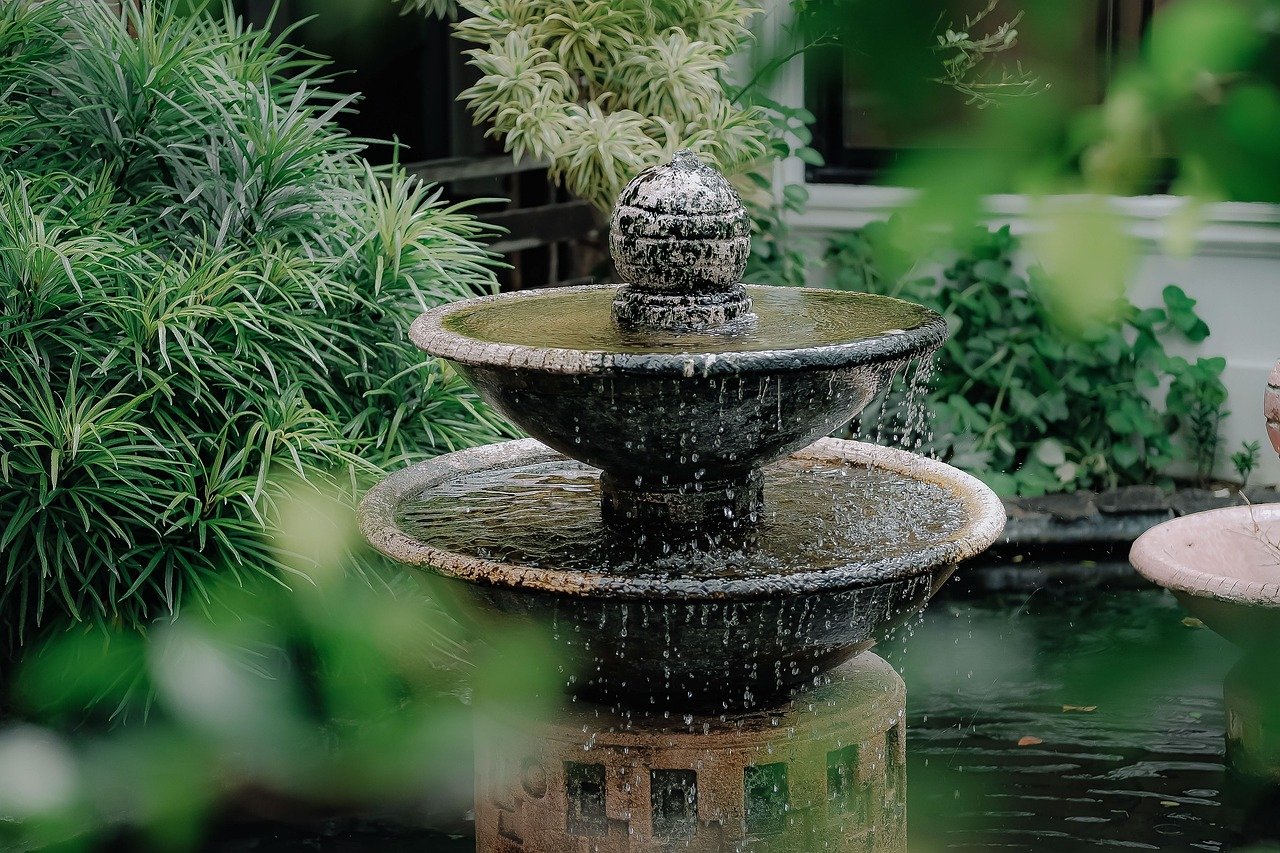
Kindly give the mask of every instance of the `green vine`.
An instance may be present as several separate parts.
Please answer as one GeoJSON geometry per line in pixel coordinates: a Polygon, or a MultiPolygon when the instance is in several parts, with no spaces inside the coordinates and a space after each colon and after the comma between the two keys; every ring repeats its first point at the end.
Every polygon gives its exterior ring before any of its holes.
{"type": "Polygon", "coordinates": [[[901,387],[865,416],[860,431],[871,432],[879,419],[911,442],[979,476],[1001,493],[1029,495],[1171,480],[1175,463],[1185,459],[1202,478],[1211,472],[1219,446],[1218,429],[1226,394],[1220,378],[1226,360],[1219,358],[1186,359],[1166,352],[1165,342],[1178,337],[1195,344],[1207,338],[1210,329],[1194,312],[1195,301],[1172,283],[1163,290],[1163,306],[1142,309],[1119,299],[1105,321],[1092,322],[1076,335],[1057,325],[1047,287],[1038,269],[1023,270],[1015,261],[1017,242],[1007,227],[993,232],[978,228],[966,237],[958,256],[940,276],[919,275],[911,258],[893,245],[889,223],[875,223],[833,240],[828,253],[837,288],[882,293],[924,303],[944,314],[953,333],[939,355],[937,376],[924,402],[932,413],[931,429],[921,429],[908,389],[901,387]],[[1163,396],[1163,409],[1152,401],[1163,396]]]}

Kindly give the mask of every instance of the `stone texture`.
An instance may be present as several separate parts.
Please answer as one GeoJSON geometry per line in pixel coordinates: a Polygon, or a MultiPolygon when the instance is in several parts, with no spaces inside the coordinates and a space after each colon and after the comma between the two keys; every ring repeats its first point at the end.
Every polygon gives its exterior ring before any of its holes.
{"type": "Polygon", "coordinates": [[[1025,513],[1019,516],[1011,516],[998,543],[1002,549],[1047,548],[1074,546],[1128,544],[1151,527],[1172,517],[1171,510],[1155,513],[1096,514],[1070,522],[1063,522],[1046,513],[1037,514],[1025,513]]]}
{"type": "MultiPolygon", "coordinates": [[[[953,583],[967,595],[1003,592],[1033,592],[1045,589],[1081,589],[1103,586],[1109,589],[1150,586],[1150,582],[1137,573],[1124,558],[1090,561],[1049,557],[1017,561],[1005,557],[998,561],[965,568],[955,576],[953,583]]],[[[1053,548],[1040,549],[1052,554],[1053,548]]]]}
{"type": "Polygon", "coordinates": [[[1181,489],[1170,498],[1170,505],[1176,515],[1183,516],[1215,509],[1240,505],[1245,502],[1242,496],[1236,492],[1224,489],[1220,490],[1212,490],[1200,488],[1181,489]]]}
{"type": "MultiPolygon", "coordinates": [[[[1280,784],[1280,694],[1276,681],[1274,653],[1270,650],[1250,650],[1237,662],[1224,679],[1223,694],[1226,716],[1226,764],[1229,769],[1256,784],[1261,783],[1264,789],[1280,784]]],[[[1269,814],[1267,823],[1274,827],[1274,816],[1269,814]]]]}
{"type": "MultiPolygon", "coordinates": [[[[1005,520],[999,500],[977,480],[939,462],[899,450],[824,438],[797,456],[832,463],[873,466],[937,484],[960,497],[965,523],[942,539],[896,556],[850,555],[850,561],[803,572],[786,571],[698,576],[665,570],[628,575],[561,570],[554,566],[510,565],[435,548],[427,532],[414,539],[399,529],[399,507],[427,489],[457,481],[459,477],[552,460],[559,456],[533,439],[456,452],[403,469],[378,484],[364,497],[359,512],[361,531],[375,548],[398,562],[439,577],[439,591],[468,603],[463,613],[480,611],[484,626],[500,615],[546,627],[549,642],[560,647],[578,673],[571,690],[586,698],[638,707],[662,707],[692,710],[767,705],[870,646],[923,607],[958,562],[984,550],[999,534],[1005,520]]],[[[548,524],[554,524],[554,507],[548,507],[548,524]]]]}
{"type": "MultiPolygon", "coordinates": [[[[452,313],[539,297],[522,291],[442,306],[417,318],[409,333],[416,346],[449,360],[483,398],[528,433],[566,455],[607,471],[616,482],[635,482],[637,490],[663,493],[651,505],[669,504],[674,511],[656,524],[710,523],[716,511],[714,506],[699,520],[692,507],[679,507],[671,496],[698,490],[700,482],[720,483],[736,491],[747,488],[753,471],[826,435],[857,414],[912,357],[934,350],[946,337],[946,321],[930,312],[918,327],[858,339],[790,348],[721,353],[668,351],[614,353],[483,342],[451,330],[447,324],[452,313]]],[[[561,293],[617,290],[609,285],[563,289],[561,293]]],[[[852,300],[866,295],[846,294],[852,300]]]]}
{"type": "Polygon", "coordinates": [[[1244,493],[1247,501],[1252,504],[1258,504],[1275,503],[1280,502],[1280,488],[1272,486],[1258,486],[1245,488],[1244,493]]]}
{"type": "Polygon", "coordinates": [[[1154,485],[1136,485],[1113,489],[1100,493],[1094,502],[1100,512],[1108,514],[1147,513],[1164,512],[1169,509],[1169,498],[1165,491],[1154,485]]]}
{"type": "Polygon", "coordinates": [[[1059,493],[1020,499],[1022,507],[1031,513],[1047,514],[1062,522],[1076,522],[1091,518],[1096,515],[1098,511],[1094,503],[1094,494],[1089,492],[1076,492],[1072,493],[1059,493]]]}
{"type": "Polygon", "coordinates": [[[849,661],[792,701],[765,714],[674,715],[626,713],[582,702],[566,703],[548,720],[483,713],[489,697],[477,696],[477,768],[476,835],[478,850],[541,853],[669,853],[720,853],[732,850],[811,853],[818,838],[822,849],[836,853],[900,853],[905,851],[905,685],[887,662],[868,652],[849,661]]]}
{"type": "Polygon", "coordinates": [[[664,329],[697,332],[713,329],[727,332],[742,328],[748,328],[757,320],[751,312],[752,303],[744,286],[739,285],[729,290],[706,295],[672,295],[641,292],[629,284],[618,288],[618,294],[613,303],[613,316],[616,321],[625,325],[655,327],[664,329]]]}
{"type": "Polygon", "coordinates": [[[673,295],[694,295],[725,291],[738,287],[750,250],[750,219],[735,190],[719,172],[700,161],[689,148],[678,152],[670,163],[645,169],[621,191],[610,221],[610,248],[618,275],[632,286],[631,292],[673,295]]]}
{"type": "Polygon", "coordinates": [[[1137,570],[1154,582],[1171,590],[1184,606],[1211,629],[1242,646],[1273,647],[1280,636],[1280,505],[1255,506],[1234,506],[1184,515],[1152,528],[1134,542],[1129,558],[1137,570]]]}

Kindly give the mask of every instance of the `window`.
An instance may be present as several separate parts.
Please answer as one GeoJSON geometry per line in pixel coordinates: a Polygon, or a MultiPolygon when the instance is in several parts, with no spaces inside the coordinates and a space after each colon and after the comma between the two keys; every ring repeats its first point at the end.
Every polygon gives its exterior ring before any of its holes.
{"type": "Polygon", "coordinates": [[[934,147],[962,148],[974,144],[970,134],[979,108],[966,95],[943,82],[943,61],[957,54],[939,47],[937,37],[951,27],[962,32],[967,17],[980,16],[969,35],[978,38],[996,31],[1001,24],[1013,23],[1018,35],[1013,47],[991,55],[977,73],[992,82],[1004,71],[1013,79],[1028,80],[1036,94],[1072,108],[1097,104],[1126,59],[1135,54],[1154,12],[1169,0],[1001,0],[993,5],[987,0],[923,0],[909,4],[866,3],[859,0],[807,0],[797,13],[806,39],[819,43],[805,54],[805,101],[816,117],[814,144],[827,163],[808,167],[807,181],[823,183],[874,183],[908,151],[934,147]]]}

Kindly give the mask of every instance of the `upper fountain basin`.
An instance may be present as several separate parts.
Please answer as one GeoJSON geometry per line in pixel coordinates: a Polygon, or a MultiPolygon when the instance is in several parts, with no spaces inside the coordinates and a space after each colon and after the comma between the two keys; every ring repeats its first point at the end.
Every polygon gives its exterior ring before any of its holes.
{"type": "Polygon", "coordinates": [[[419,317],[409,332],[417,347],[451,362],[491,405],[540,441],[641,491],[663,491],[742,480],[752,471],[816,440],[856,415],[908,360],[935,350],[946,338],[946,323],[938,314],[922,306],[883,296],[813,289],[747,286],[756,322],[725,333],[676,332],[620,326],[612,320],[611,306],[620,286],[600,285],[497,295],[441,306],[419,317]]]}

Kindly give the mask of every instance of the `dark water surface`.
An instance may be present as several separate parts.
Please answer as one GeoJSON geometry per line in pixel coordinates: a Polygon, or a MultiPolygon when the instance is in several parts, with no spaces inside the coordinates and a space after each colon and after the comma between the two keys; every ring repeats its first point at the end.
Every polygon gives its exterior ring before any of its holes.
{"type": "Polygon", "coordinates": [[[1183,622],[1187,615],[1167,592],[1156,590],[1039,592],[991,595],[971,600],[935,600],[913,633],[878,649],[906,679],[908,703],[908,828],[913,850],[994,850],[1077,851],[1094,849],[1227,850],[1239,821],[1224,772],[1222,679],[1238,656],[1236,650],[1209,630],[1183,622]]]}
{"type": "MultiPolygon", "coordinates": [[[[1149,589],[1085,590],[940,598],[899,637],[877,649],[906,679],[908,706],[907,822],[911,853],[929,851],[1252,850],[1238,835],[1241,815],[1224,770],[1222,679],[1238,657],[1234,648],[1209,631],[1184,622],[1187,614],[1163,591],[1149,589]]],[[[355,851],[470,850],[471,840],[382,828],[347,826],[321,832],[275,831],[224,839],[210,851],[355,851]]]]}

